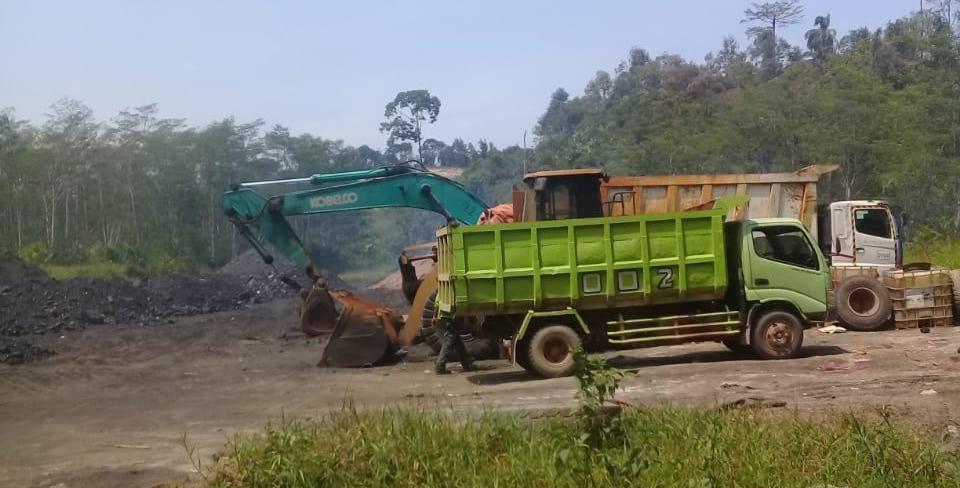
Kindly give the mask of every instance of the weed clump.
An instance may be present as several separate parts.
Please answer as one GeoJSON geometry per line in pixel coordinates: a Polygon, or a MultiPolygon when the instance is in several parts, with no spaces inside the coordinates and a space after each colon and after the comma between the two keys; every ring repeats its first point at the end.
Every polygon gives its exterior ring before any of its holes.
{"type": "Polygon", "coordinates": [[[498,413],[455,419],[424,411],[394,409],[360,413],[350,406],[319,420],[296,419],[269,426],[258,436],[237,435],[229,445],[228,453],[206,476],[210,487],[304,487],[363,486],[376,487],[521,486],[578,488],[588,486],[687,487],[808,487],[815,486],[883,487],[960,487],[960,456],[941,450],[932,440],[896,427],[887,416],[867,418],[851,415],[823,423],[751,410],[711,410],[670,407],[607,409],[625,374],[580,351],[576,352],[579,408],[573,419],[533,421],[516,414],[498,413]]]}

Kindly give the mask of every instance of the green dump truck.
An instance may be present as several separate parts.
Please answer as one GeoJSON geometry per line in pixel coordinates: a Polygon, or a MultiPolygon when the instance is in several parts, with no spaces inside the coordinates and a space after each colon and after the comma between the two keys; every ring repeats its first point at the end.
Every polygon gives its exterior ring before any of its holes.
{"type": "Polygon", "coordinates": [[[801,347],[804,329],[825,316],[827,308],[826,292],[831,283],[830,270],[810,233],[795,219],[725,220],[733,205],[742,205],[744,196],[718,200],[712,209],[657,214],[549,220],[478,226],[447,226],[437,232],[439,286],[435,302],[441,318],[466,322],[482,335],[511,340],[514,363],[545,377],[569,376],[573,369],[572,350],[580,345],[593,350],[650,346],[701,341],[718,341],[737,351],[753,351],[762,358],[793,358],[801,347]]]}

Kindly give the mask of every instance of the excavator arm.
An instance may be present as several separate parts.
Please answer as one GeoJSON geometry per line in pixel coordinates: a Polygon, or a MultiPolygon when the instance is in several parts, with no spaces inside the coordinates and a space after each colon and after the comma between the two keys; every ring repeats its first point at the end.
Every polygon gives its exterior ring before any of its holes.
{"type": "Polygon", "coordinates": [[[287,220],[289,216],[318,214],[388,207],[406,207],[423,209],[441,214],[449,221],[473,226],[488,207],[458,183],[415,166],[399,165],[376,169],[316,175],[307,178],[243,183],[235,185],[223,195],[224,211],[243,235],[268,263],[272,261],[272,255],[261,245],[266,241],[275,250],[303,268],[313,263],[301,240],[287,220]],[[253,189],[259,186],[306,183],[322,187],[265,197],[253,189]]]}

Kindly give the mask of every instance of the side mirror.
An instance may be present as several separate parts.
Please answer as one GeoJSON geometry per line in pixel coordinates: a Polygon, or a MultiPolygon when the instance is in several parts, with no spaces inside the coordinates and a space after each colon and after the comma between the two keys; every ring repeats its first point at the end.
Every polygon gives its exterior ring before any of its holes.
{"type": "Polygon", "coordinates": [[[841,241],[839,237],[835,238],[834,248],[834,252],[835,254],[839,254],[842,250],[841,241]]]}

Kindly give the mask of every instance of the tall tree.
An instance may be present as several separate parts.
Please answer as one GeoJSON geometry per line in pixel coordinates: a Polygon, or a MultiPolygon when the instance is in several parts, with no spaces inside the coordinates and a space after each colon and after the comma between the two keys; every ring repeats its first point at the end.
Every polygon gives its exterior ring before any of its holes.
{"type": "Polygon", "coordinates": [[[88,170],[88,159],[95,145],[98,135],[99,127],[93,116],[92,110],[79,101],[63,98],[53,104],[47,121],[42,132],[42,147],[51,162],[45,166],[44,176],[45,190],[40,195],[46,229],[44,241],[51,252],[65,251],[72,252],[76,250],[77,240],[71,238],[76,231],[74,222],[78,192],[78,185],[88,170]]]}
{"type": "Polygon", "coordinates": [[[796,24],[800,22],[802,19],[804,9],[798,0],[780,0],[772,2],[766,2],[761,4],[753,3],[751,8],[744,10],[744,18],[740,23],[758,22],[762,24],[759,26],[754,26],[748,29],[748,34],[755,35],[765,30],[769,29],[774,38],[777,38],[777,31],[778,27],[796,24]]]}
{"type": "Polygon", "coordinates": [[[830,55],[834,54],[835,50],[836,36],[836,31],[830,28],[830,14],[823,16],[817,16],[814,23],[815,28],[808,30],[805,35],[807,47],[811,53],[815,61],[820,64],[830,55]]]}
{"type": "Polygon", "coordinates": [[[924,0],[926,5],[930,6],[931,11],[949,24],[953,25],[960,24],[960,0],[924,0]]]}
{"type": "Polygon", "coordinates": [[[427,123],[435,123],[439,114],[441,103],[438,97],[432,96],[428,90],[412,90],[398,93],[393,101],[386,105],[384,115],[388,120],[380,125],[380,132],[389,134],[387,142],[388,146],[393,146],[399,141],[409,141],[417,145],[417,156],[422,158],[422,124],[427,123]]]}
{"type": "Polygon", "coordinates": [[[773,2],[753,3],[751,8],[746,9],[741,23],[760,23],[748,28],[747,33],[754,41],[754,57],[760,59],[766,78],[770,79],[780,74],[782,67],[781,53],[790,48],[787,44],[778,37],[778,28],[799,23],[802,19],[804,8],[799,4],[799,0],[778,0],[773,2]]]}

